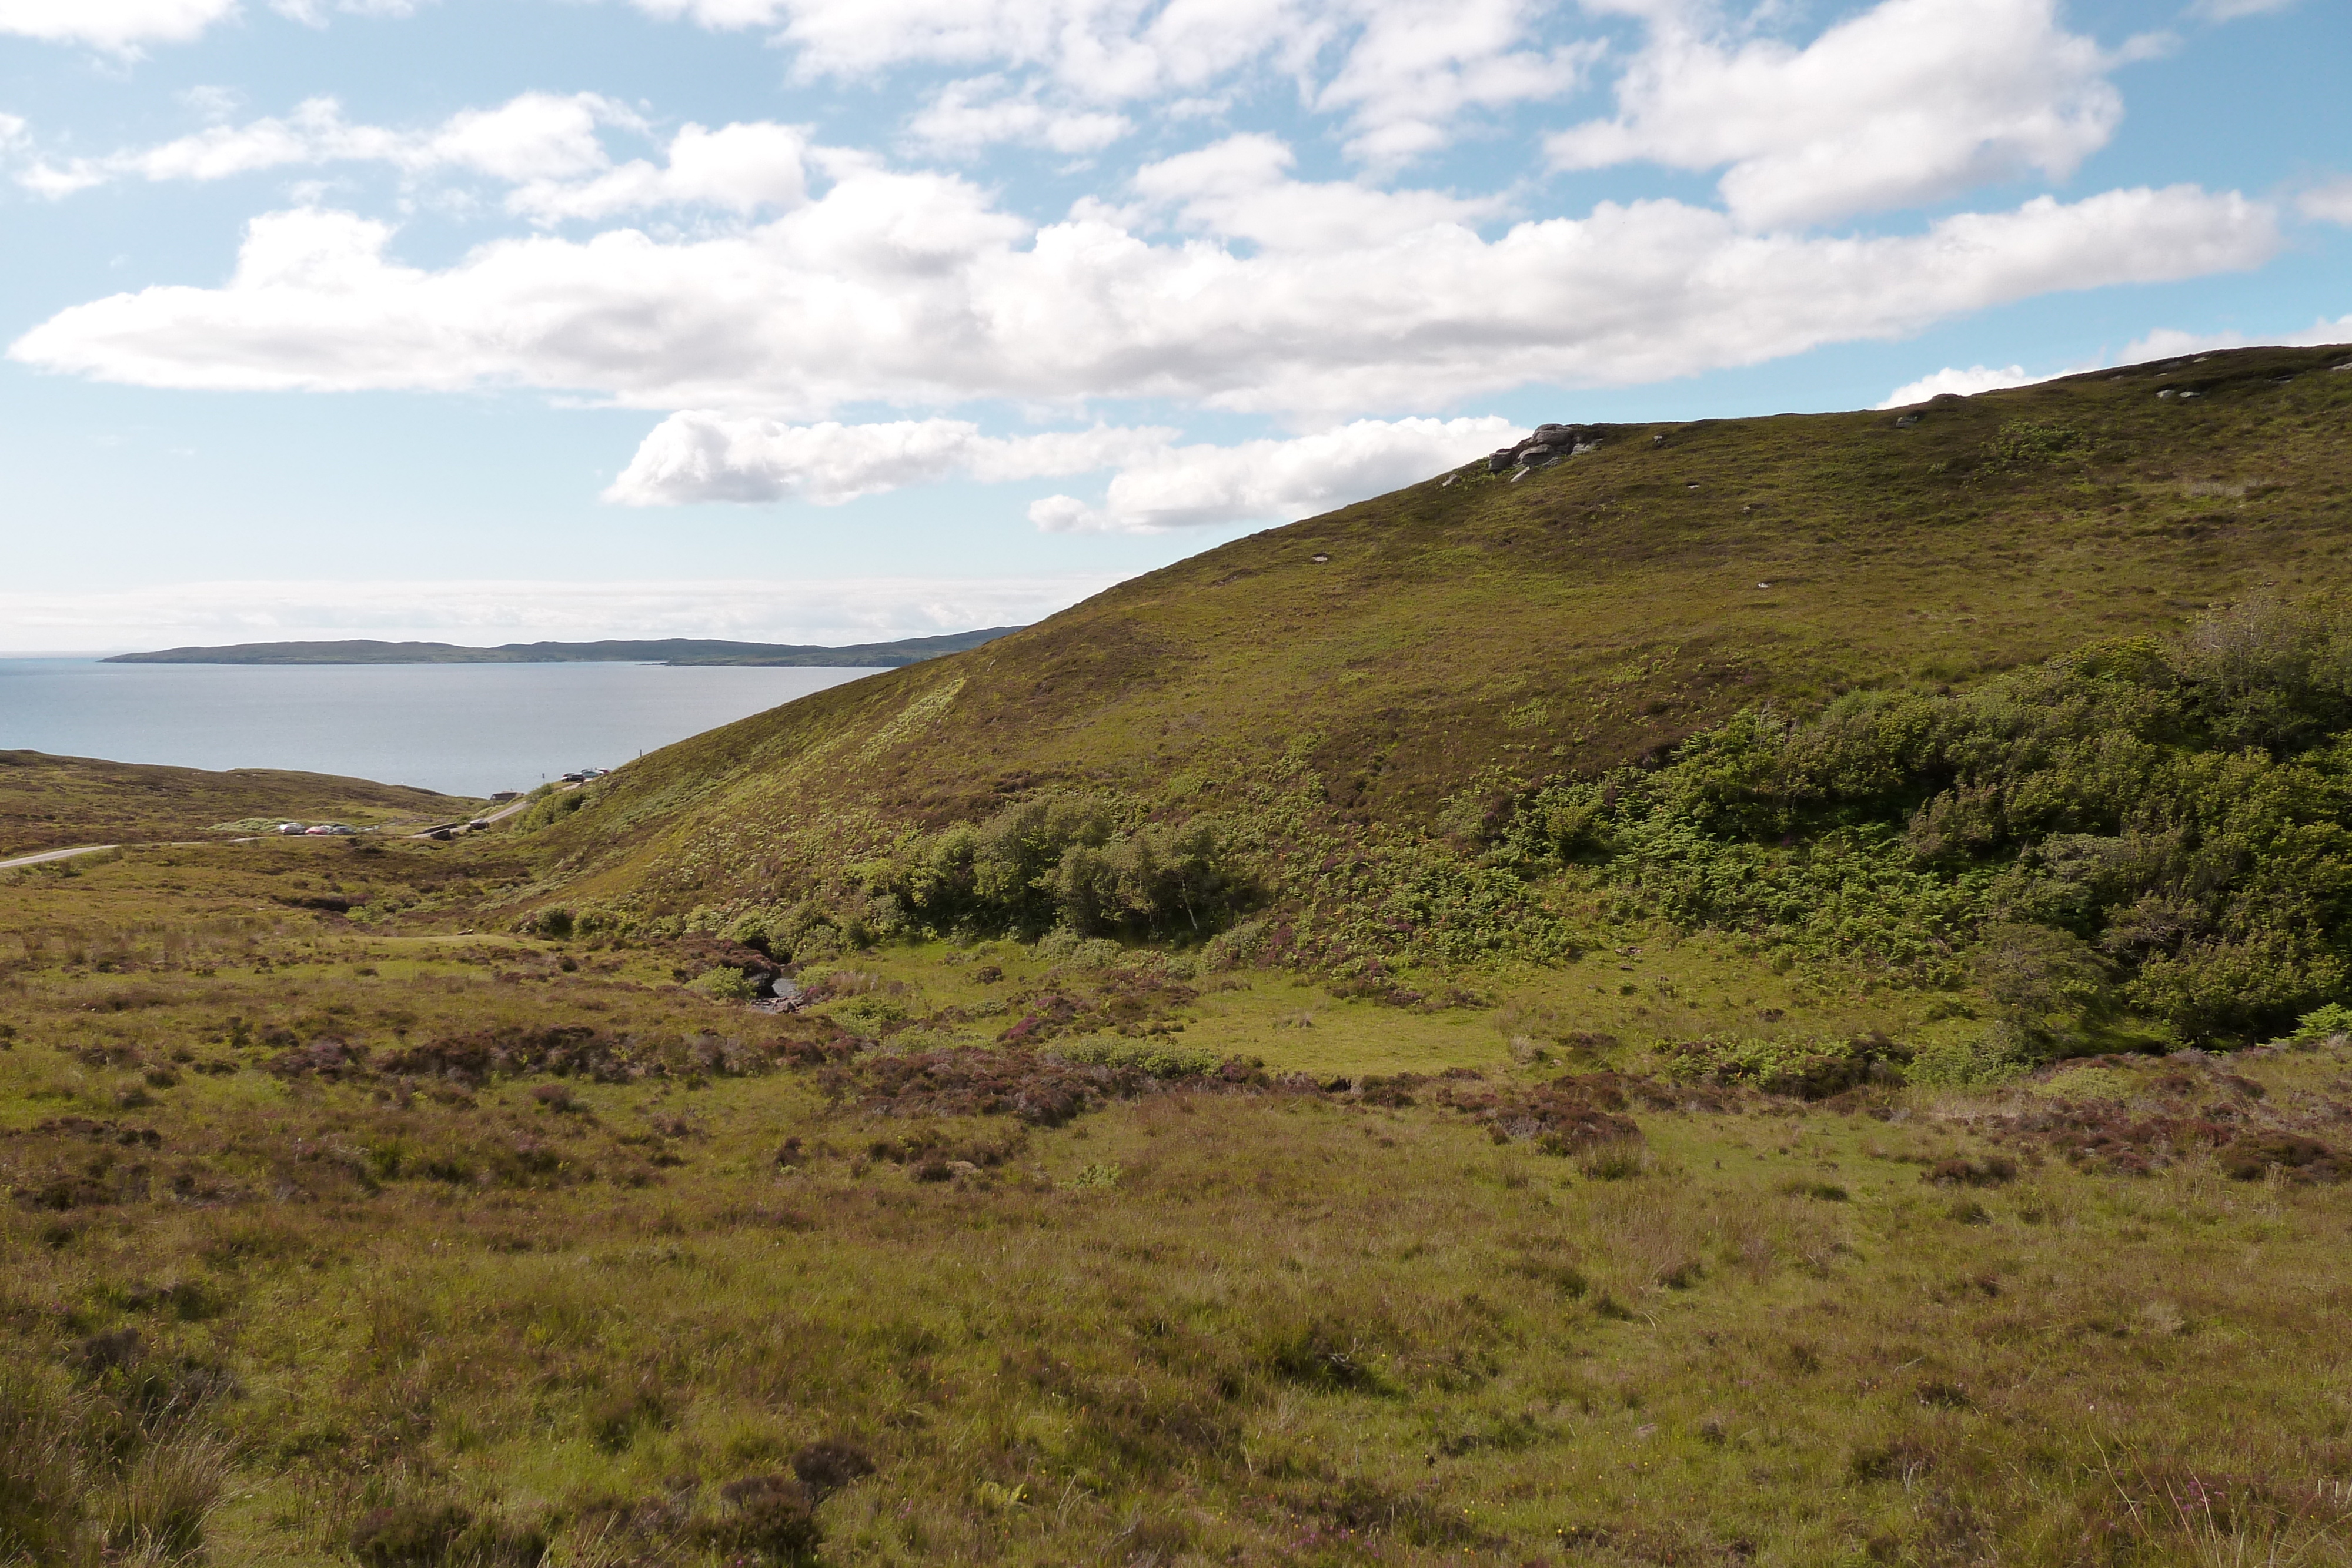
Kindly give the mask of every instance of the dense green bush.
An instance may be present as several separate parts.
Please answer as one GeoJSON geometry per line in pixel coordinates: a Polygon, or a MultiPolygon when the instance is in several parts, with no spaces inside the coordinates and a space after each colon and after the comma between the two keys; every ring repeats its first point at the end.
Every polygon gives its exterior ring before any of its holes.
{"type": "Polygon", "coordinates": [[[814,891],[781,913],[740,915],[733,927],[739,938],[809,956],[921,933],[1015,936],[1029,940],[1057,929],[1082,938],[1205,938],[1224,928],[1254,895],[1217,822],[1206,818],[1171,822],[1141,821],[1127,802],[1066,793],[1012,802],[984,822],[956,822],[935,832],[909,834],[881,855],[846,868],[832,888],[814,891]]]}
{"type": "Polygon", "coordinates": [[[2144,638],[2101,643],[1958,695],[1856,693],[1806,724],[1754,709],[1686,742],[1664,766],[1528,789],[1486,821],[1487,861],[1532,878],[1574,862],[1596,866],[1619,894],[1621,913],[1748,933],[1798,957],[1856,959],[1917,985],[1982,984],[2020,1046],[2043,1052],[2079,1045],[2126,1006],[2192,1039],[2243,1040],[2284,1026],[2346,988],[2352,936],[2352,620],[2333,610],[2256,602],[2214,616],[2172,644],[2144,638]]]}
{"type": "Polygon", "coordinates": [[[1242,885],[1231,873],[1216,826],[1208,821],[1129,824],[1105,801],[1077,795],[1016,801],[983,823],[963,822],[913,841],[865,877],[867,893],[894,897],[919,925],[934,929],[1004,931],[1032,937],[1058,925],[1082,936],[1209,935],[1224,924],[1242,885]]]}

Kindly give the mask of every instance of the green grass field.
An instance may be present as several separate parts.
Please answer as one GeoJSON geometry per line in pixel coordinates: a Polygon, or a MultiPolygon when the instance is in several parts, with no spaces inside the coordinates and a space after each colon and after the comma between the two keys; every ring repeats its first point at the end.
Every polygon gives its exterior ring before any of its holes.
{"type": "Polygon", "coordinates": [[[2335,1385],[2345,1300],[2346,1043],[2225,1059],[2099,1058],[1967,1092],[1867,1082],[1820,1102],[1672,1076],[1642,1031],[1660,983],[1730,1013],[1811,1006],[1864,1023],[1867,998],[1803,999],[1694,939],[1483,977],[1486,993],[1433,1011],[1344,998],[1298,975],[1006,943],[894,946],[802,972],[834,998],[781,1018],[688,989],[689,947],[371,927],[282,900],[358,874],[423,883],[444,848],[267,844],[130,854],[0,887],[0,1154],[8,1187],[0,1547],[28,1562],[704,1563],[724,1562],[2342,1563],[2352,1456],[2335,1385]],[[1068,1026],[1029,1051],[995,1042],[1058,998],[1068,1026]],[[824,1443],[874,1468],[825,1487],[824,1443]],[[1257,1059],[1224,1081],[1195,1061],[1257,1059]]]}

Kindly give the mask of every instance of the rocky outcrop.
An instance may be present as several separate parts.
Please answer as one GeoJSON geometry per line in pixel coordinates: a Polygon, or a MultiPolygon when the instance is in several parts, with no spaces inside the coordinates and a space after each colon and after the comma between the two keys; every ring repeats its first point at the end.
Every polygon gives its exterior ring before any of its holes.
{"type": "Polygon", "coordinates": [[[1501,473],[1522,468],[1541,468],[1591,450],[1601,444],[1601,432],[1599,427],[1549,423],[1540,425],[1525,440],[1494,453],[1487,461],[1489,473],[1501,473]]]}

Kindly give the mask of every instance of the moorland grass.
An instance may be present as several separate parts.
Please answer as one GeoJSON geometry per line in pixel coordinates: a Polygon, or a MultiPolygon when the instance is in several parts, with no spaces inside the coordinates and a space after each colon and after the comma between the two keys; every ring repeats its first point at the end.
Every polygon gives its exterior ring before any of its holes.
{"type": "Polygon", "coordinates": [[[375,930],[324,911],[254,904],[272,880],[343,874],[334,845],[151,852],[0,890],[0,989],[7,1363],[6,1548],[29,1561],[164,1560],[196,1540],[213,1563],[1032,1562],[2337,1562],[2351,1455],[2335,1401],[2347,1224],[2331,1164],[2231,1166],[2259,1127],[2343,1149],[2341,1040],[2232,1060],[2112,1058],[1977,1092],[1873,1082],[1811,1103],[1671,1064],[1583,1025],[1571,984],[1423,1010],[1337,997],[1262,970],[1169,976],[1165,959],[1004,943],[877,951],[801,972],[835,998],[784,1018],[691,991],[688,946],[375,930]],[[971,1113],[949,1063],[1034,1083],[1068,1061],[1200,1046],[1213,1003],[1262,1068],[1105,1079],[1109,1097],[1066,1117],[971,1113]],[[1547,1092],[1632,1119],[1633,1140],[1548,1140],[1535,1116],[1547,1092]],[[993,1040],[1069,998],[1074,1026],[1029,1054],[993,1040]],[[1424,1076],[1400,1082],[1348,1056],[1357,1039],[1376,1065],[1412,1055],[1424,1076]]]}
{"type": "Polygon", "coordinates": [[[60,757],[26,750],[0,750],[0,859],[82,844],[217,839],[290,820],[341,822],[355,826],[443,821],[470,816],[482,803],[403,786],[286,770],[236,769],[224,772],[60,757]]]}

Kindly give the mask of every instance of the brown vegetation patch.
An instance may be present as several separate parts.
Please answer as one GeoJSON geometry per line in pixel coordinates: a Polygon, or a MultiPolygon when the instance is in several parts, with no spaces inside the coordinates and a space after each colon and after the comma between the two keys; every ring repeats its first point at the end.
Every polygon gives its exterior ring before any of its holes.
{"type": "Polygon", "coordinates": [[[445,1037],[388,1054],[376,1064],[383,1073],[437,1078],[475,1089],[495,1078],[542,1074],[582,1077],[604,1083],[631,1082],[649,1077],[742,1077],[761,1072],[776,1063],[812,1066],[845,1057],[855,1047],[822,1023],[818,1031],[751,1041],[706,1034],[685,1037],[642,1037],[573,1025],[530,1029],[504,1028],[445,1037]]]}
{"type": "Polygon", "coordinates": [[[1108,1029],[1125,1033],[1170,1019],[1177,1009],[1192,1002],[1198,995],[1192,988],[1146,970],[1139,973],[1113,972],[1093,996],[1081,995],[1066,988],[1045,989],[1011,998],[1024,1015],[1001,1033],[999,1042],[1007,1045],[1036,1044],[1060,1034],[1090,1032],[1108,1029]]]}
{"type": "Polygon", "coordinates": [[[899,1054],[868,1053],[826,1069],[819,1083],[833,1101],[871,1114],[898,1116],[1012,1115],[1034,1125],[1056,1126],[1105,1103],[1164,1091],[1176,1082],[1231,1088],[1265,1081],[1255,1065],[1234,1058],[1210,1072],[1172,1078],[1142,1062],[1073,1063],[1040,1051],[1013,1047],[955,1049],[899,1054]]]}
{"type": "Polygon", "coordinates": [[[1628,1105],[1627,1082],[1616,1073],[1604,1072],[1566,1077],[1529,1087],[1496,1086],[1454,1080],[1440,1083],[1436,1103],[1469,1117],[1490,1131],[1497,1142],[1530,1142],[1546,1153],[1567,1155],[1612,1144],[1640,1142],[1642,1135],[1638,1125],[1623,1113],[1628,1105]]]}
{"type": "Polygon", "coordinates": [[[2212,1153],[2226,1173],[2239,1179],[2259,1179],[2273,1169],[2301,1182],[2334,1182],[2352,1176],[2352,1154],[2345,1148],[2352,1108],[2332,1099],[2294,1095],[2286,1104],[2271,1101],[2259,1084],[2200,1053],[2183,1052],[2161,1059],[2106,1056],[2058,1064],[2038,1075],[2043,1079],[2088,1067],[2121,1075],[2131,1092],[2120,1099],[2011,1098],[1969,1119],[1975,1127],[1998,1142],[2055,1153],[2083,1170],[2140,1176],[2169,1166],[2192,1153],[2212,1153]]]}
{"type": "Polygon", "coordinates": [[[131,1126],[118,1122],[77,1116],[67,1116],[44,1120],[31,1130],[37,1134],[81,1138],[96,1142],[119,1145],[129,1147],[160,1147],[163,1140],[159,1132],[152,1127],[131,1126]]]}

